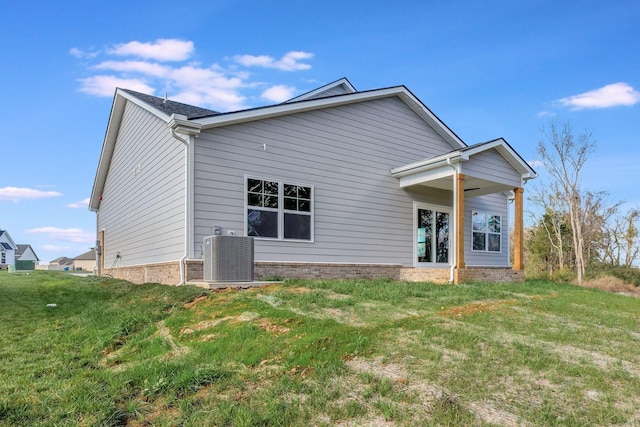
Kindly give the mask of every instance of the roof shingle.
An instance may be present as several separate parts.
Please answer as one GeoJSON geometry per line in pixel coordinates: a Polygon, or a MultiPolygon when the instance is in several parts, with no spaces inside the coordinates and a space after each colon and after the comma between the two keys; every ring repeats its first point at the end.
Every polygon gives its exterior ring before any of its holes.
{"type": "Polygon", "coordinates": [[[134,96],[144,102],[168,115],[177,114],[186,116],[188,119],[192,119],[216,115],[221,113],[204,108],[178,102],[150,95],[145,94],[127,89],[120,89],[123,91],[134,96]]]}

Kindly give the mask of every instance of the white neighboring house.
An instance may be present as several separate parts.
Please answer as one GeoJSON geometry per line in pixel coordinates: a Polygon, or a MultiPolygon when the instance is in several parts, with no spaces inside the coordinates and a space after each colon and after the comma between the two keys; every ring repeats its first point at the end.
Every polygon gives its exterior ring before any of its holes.
{"type": "Polygon", "coordinates": [[[17,265],[17,269],[22,270],[34,270],[39,263],[39,259],[30,244],[17,244],[16,257],[16,264],[20,264],[20,266],[17,265]]]}
{"type": "Polygon", "coordinates": [[[0,230],[0,269],[7,269],[11,266],[15,265],[15,258],[17,246],[6,230],[0,230]]]}

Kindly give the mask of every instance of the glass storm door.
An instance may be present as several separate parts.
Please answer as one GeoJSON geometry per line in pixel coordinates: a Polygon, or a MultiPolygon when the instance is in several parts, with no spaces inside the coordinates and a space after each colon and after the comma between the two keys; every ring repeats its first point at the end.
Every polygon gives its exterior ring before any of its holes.
{"type": "Polygon", "coordinates": [[[417,207],[415,228],[416,260],[417,264],[449,264],[449,246],[450,212],[443,209],[422,206],[417,207]]]}

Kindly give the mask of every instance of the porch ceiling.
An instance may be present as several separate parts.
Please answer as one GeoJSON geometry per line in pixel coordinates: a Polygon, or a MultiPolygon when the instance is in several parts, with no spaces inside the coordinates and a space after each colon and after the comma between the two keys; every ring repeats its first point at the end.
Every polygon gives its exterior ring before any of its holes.
{"type": "MultiPolygon", "coordinates": [[[[503,192],[509,192],[513,191],[513,186],[467,175],[465,178],[464,189],[465,198],[503,192]]],[[[401,187],[424,186],[444,190],[453,191],[453,174],[449,175],[451,176],[441,177],[412,184],[403,186],[401,182],[401,187]]]]}
{"type": "Polygon", "coordinates": [[[391,175],[399,179],[400,188],[408,188],[416,186],[425,186],[445,190],[454,191],[454,174],[464,174],[464,197],[472,197],[501,192],[510,192],[522,186],[527,180],[535,178],[537,174],[509,145],[503,138],[495,140],[467,147],[438,156],[395,168],[391,170],[391,175]]]}

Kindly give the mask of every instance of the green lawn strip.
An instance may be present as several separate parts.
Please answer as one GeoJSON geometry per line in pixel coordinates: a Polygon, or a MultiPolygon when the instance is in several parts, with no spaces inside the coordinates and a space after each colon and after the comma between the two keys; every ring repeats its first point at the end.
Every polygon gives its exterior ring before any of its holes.
{"type": "Polygon", "coordinates": [[[288,281],[283,284],[242,291],[207,293],[200,288],[140,285],[109,279],[80,278],[62,274],[36,272],[28,276],[0,273],[0,318],[4,327],[0,339],[0,425],[41,424],[122,425],[331,425],[343,422],[398,425],[481,425],[488,424],[611,425],[638,422],[640,379],[636,376],[639,300],[560,284],[535,281],[518,284],[475,284],[455,286],[397,282],[386,280],[288,281]]]}

